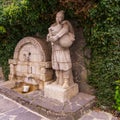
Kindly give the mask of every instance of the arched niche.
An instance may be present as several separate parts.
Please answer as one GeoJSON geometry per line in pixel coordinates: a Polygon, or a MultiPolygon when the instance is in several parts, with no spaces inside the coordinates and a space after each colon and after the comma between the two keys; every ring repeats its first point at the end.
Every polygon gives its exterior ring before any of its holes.
{"type": "Polygon", "coordinates": [[[14,55],[13,59],[19,60],[20,55],[28,52],[31,52],[31,55],[35,54],[37,55],[41,55],[37,58],[40,58],[37,60],[45,62],[46,61],[50,61],[51,57],[51,50],[48,48],[50,48],[45,41],[46,40],[39,39],[41,38],[30,37],[26,37],[22,39],[18,42],[18,43],[15,49],[14,55]]]}
{"type": "Polygon", "coordinates": [[[46,40],[34,37],[26,37],[22,39],[21,39],[16,46],[14,53],[13,59],[9,59],[10,69],[9,79],[12,80],[14,80],[26,82],[25,79],[29,77],[32,78],[32,82],[29,83],[32,84],[40,84],[40,83],[44,85],[44,83],[49,81],[52,80],[52,76],[51,61],[51,50],[50,46],[46,43],[46,40]]]}

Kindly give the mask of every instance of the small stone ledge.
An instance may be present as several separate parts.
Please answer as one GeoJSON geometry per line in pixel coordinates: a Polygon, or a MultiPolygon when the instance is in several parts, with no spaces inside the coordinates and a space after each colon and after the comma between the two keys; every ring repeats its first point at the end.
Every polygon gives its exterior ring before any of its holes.
{"type": "Polygon", "coordinates": [[[95,97],[87,94],[81,93],[80,93],[69,101],[68,101],[64,103],[60,103],[59,101],[48,98],[45,98],[43,94],[44,94],[43,91],[37,91],[37,90],[33,92],[27,94],[23,94],[25,95],[16,92],[11,89],[6,87],[6,85],[4,86],[0,86],[0,93],[3,94],[19,103],[47,117],[48,117],[53,120],[72,120],[76,120],[87,112],[88,112],[91,107],[92,107],[95,102],[95,97]]]}

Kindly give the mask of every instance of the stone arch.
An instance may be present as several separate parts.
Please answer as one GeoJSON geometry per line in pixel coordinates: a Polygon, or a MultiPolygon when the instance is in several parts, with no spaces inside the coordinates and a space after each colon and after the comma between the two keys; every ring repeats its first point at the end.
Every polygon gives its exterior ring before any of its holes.
{"type": "Polygon", "coordinates": [[[51,52],[50,48],[45,41],[46,40],[41,40],[40,38],[32,37],[25,37],[19,41],[16,47],[14,52],[14,56],[13,59],[18,60],[20,49],[21,51],[21,48],[27,44],[31,44],[36,48],[37,48],[40,54],[42,54],[43,58],[42,62],[49,61],[50,61],[51,57],[51,52]]]}
{"type": "Polygon", "coordinates": [[[53,73],[53,71],[51,67],[51,47],[48,45],[51,45],[47,43],[46,40],[36,37],[25,37],[19,41],[15,49],[13,59],[9,59],[10,69],[9,80],[14,80],[19,81],[23,83],[27,83],[31,85],[39,85],[39,89],[43,89],[45,84],[43,83],[47,81],[52,81],[53,73]],[[30,81],[29,79],[30,77],[30,81]]]}

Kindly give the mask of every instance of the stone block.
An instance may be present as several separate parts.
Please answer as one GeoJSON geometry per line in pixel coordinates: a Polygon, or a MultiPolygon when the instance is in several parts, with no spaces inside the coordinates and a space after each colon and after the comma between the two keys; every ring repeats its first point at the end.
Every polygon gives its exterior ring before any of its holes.
{"type": "Polygon", "coordinates": [[[60,85],[52,84],[48,84],[50,85],[46,85],[44,89],[44,93],[45,97],[46,97],[50,98],[55,99],[63,103],[64,102],[68,101],[73,97],[77,95],[79,91],[78,89],[78,85],[76,84],[71,85],[69,88],[65,89],[61,86],[60,85]]]}
{"type": "Polygon", "coordinates": [[[15,59],[10,59],[8,60],[9,64],[17,64],[17,60],[15,59]]]}
{"type": "Polygon", "coordinates": [[[43,81],[47,81],[51,80],[53,76],[53,72],[52,71],[48,71],[46,74],[42,74],[40,75],[40,79],[43,81]]]}
{"type": "Polygon", "coordinates": [[[54,82],[54,80],[50,80],[48,81],[44,81],[44,86],[48,85],[54,82]]]}
{"type": "Polygon", "coordinates": [[[41,62],[39,63],[40,67],[51,68],[52,66],[52,65],[51,61],[46,61],[48,62],[41,62]]]}
{"type": "Polygon", "coordinates": [[[0,113],[3,113],[7,111],[14,110],[12,109],[18,108],[18,106],[12,102],[6,99],[1,99],[0,102],[0,113]]]}
{"type": "Polygon", "coordinates": [[[44,86],[44,82],[43,81],[39,81],[39,89],[42,90],[43,90],[44,86]]]}

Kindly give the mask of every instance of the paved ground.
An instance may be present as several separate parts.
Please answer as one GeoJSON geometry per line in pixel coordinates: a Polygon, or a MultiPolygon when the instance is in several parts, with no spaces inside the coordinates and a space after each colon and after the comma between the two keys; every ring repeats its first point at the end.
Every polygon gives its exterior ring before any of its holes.
{"type": "Polygon", "coordinates": [[[113,116],[109,113],[101,111],[90,111],[90,112],[86,114],[81,118],[78,120],[119,120],[117,118],[113,116]]]}
{"type": "MultiPolygon", "coordinates": [[[[0,94],[0,120],[51,120],[27,108],[16,102],[5,96],[0,94]]],[[[101,111],[90,111],[90,112],[86,114],[80,118],[78,119],[81,120],[118,120],[118,118],[116,118],[109,113],[108,113],[101,111]]],[[[60,120],[62,120],[61,118],[60,120]]]]}
{"type": "Polygon", "coordinates": [[[50,120],[41,115],[35,112],[34,112],[27,108],[8,98],[2,95],[0,95],[0,120],[50,120]]]}

